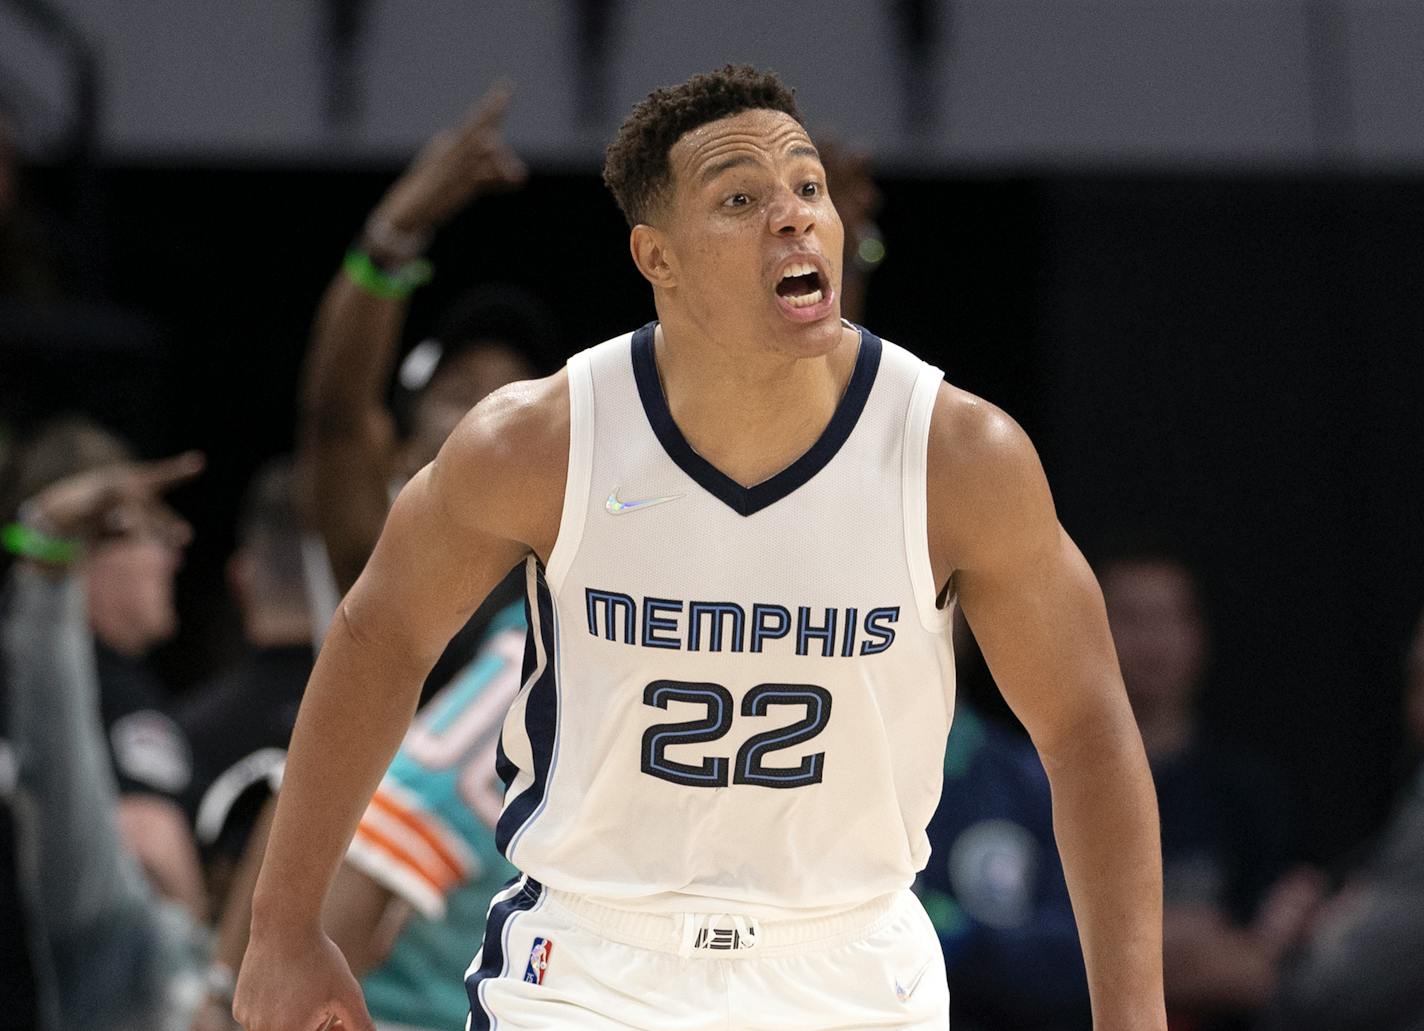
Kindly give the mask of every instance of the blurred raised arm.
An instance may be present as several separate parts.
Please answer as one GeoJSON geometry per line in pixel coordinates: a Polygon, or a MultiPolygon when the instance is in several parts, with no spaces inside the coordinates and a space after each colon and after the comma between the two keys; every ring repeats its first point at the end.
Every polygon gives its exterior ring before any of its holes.
{"type": "Polygon", "coordinates": [[[526,170],[499,134],[511,91],[501,84],[487,93],[461,124],[435,135],[372,211],[361,238],[326,291],[316,317],[302,385],[298,464],[302,479],[304,520],[322,536],[340,594],[351,588],[370,554],[390,505],[390,484],[397,471],[397,431],[384,399],[407,315],[409,293],[420,281],[420,258],[433,234],[476,197],[522,183],[526,170]]]}

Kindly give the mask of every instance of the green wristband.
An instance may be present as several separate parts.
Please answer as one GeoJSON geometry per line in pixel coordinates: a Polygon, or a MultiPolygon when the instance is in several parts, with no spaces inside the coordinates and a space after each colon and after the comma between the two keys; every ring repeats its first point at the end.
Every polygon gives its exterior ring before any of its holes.
{"type": "Polygon", "coordinates": [[[52,565],[71,565],[78,557],[82,548],[78,542],[49,536],[21,523],[10,523],[0,530],[0,540],[5,550],[17,556],[52,565]]]}
{"type": "Polygon", "coordinates": [[[427,259],[415,259],[392,271],[383,270],[374,263],[369,255],[360,249],[353,248],[346,253],[342,268],[351,281],[366,292],[380,298],[398,300],[405,299],[416,289],[430,280],[434,268],[427,259]]]}

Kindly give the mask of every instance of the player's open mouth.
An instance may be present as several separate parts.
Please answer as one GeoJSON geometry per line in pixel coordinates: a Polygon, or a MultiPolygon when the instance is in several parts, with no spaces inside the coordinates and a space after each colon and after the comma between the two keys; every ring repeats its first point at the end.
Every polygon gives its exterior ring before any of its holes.
{"type": "Polygon", "coordinates": [[[833,306],[834,294],[826,274],[817,264],[805,259],[793,259],[782,268],[774,288],[782,313],[795,321],[815,321],[827,315],[833,306]]]}
{"type": "Polygon", "coordinates": [[[824,294],[820,272],[810,263],[801,262],[793,264],[783,271],[782,276],[776,286],[776,293],[794,308],[804,308],[820,303],[824,294]]]}

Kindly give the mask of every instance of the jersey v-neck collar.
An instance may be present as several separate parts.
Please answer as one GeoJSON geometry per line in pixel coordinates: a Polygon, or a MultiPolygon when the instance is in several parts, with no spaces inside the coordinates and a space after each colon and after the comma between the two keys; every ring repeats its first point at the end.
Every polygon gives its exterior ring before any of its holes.
{"type": "Polygon", "coordinates": [[[882,348],[881,340],[865,328],[851,324],[860,335],[860,344],[850,380],[827,426],[812,446],[791,464],[768,479],[748,488],[725,474],[691,447],[673,418],[659,380],[654,351],[654,333],[657,323],[652,321],[633,334],[631,348],[633,370],[643,409],[655,434],[668,456],[694,481],[742,516],[749,516],[781,500],[811,480],[837,454],[851,434],[865,406],[877,374],[882,348]]]}

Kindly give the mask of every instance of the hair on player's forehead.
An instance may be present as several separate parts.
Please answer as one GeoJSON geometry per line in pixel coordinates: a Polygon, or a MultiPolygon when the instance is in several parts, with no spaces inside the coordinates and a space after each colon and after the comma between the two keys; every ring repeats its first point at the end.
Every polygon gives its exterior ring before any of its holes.
{"type": "Polygon", "coordinates": [[[603,177],[630,226],[646,222],[650,213],[671,183],[670,149],[684,134],[703,125],[750,110],[762,109],[782,112],[804,126],[793,92],[774,72],[763,72],[746,65],[728,65],[714,72],[696,75],[680,84],[655,90],[634,108],[607,149],[603,177]]]}

